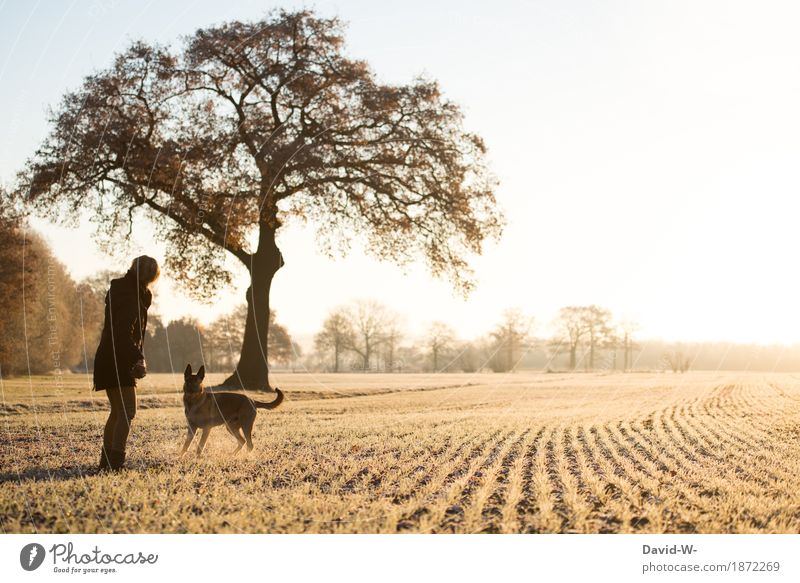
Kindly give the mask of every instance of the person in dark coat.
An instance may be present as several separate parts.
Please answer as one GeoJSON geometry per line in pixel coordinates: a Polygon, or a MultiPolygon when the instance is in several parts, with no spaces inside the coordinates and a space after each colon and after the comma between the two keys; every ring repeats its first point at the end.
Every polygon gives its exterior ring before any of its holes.
{"type": "Polygon", "coordinates": [[[125,464],[126,444],[132,420],[136,412],[136,382],[147,374],[143,348],[143,344],[147,323],[147,312],[152,300],[152,293],[148,287],[160,276],[160,269],[155,259],[143,255],[133,260],[130,268],[123,277],[112,280],[105,298],[104,323],[94,362],[93,383],[94,389],[106,391],[110,404],[110,416],[105,424],[99,469],[120,469],[125,464]]]}

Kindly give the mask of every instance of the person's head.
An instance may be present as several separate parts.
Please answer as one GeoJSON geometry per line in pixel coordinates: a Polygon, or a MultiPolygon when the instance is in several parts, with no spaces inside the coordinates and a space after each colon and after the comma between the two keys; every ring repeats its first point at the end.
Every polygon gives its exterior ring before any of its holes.
{"type": "Polygon", "coordinates": [[[134,258],[129,271],[136,275],[137,279],[141,284],[141,285],[148,286],[157,280],[160,274],[160,269],[158,263],[154,258],[144,255],[134,258]]]}

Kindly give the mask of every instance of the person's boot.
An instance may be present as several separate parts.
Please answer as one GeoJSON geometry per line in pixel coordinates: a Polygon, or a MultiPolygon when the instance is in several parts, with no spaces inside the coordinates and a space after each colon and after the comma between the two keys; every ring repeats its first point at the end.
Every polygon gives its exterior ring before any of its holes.
{"type": "Polygon", "coordinates": [[[108,470],[110,466],[109,461],[109,453],[104,445],[101,449],[100,460],[98,468],[98,471],[103,471],[108,470]]]}
{"type": "Polygon", "coordinates": [[[125,450],[108,450],[109,469],[115,471],[122,469],[124,466],[126,454],[125,450]]]}

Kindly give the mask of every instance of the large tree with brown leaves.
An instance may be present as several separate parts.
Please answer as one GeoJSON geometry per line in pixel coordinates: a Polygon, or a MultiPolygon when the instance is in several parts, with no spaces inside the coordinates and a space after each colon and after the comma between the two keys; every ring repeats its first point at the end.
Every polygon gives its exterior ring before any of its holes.
{"type": "Polygon", "coordinates": [[[495,205],[494,180],[486,169],[484,141],[463,129],[461,108],[442,96],[436,82],[420,79],[406,85],[380,84],[366,63],[345,56],[341,21],[305,12],[275,12],[259,22],[233,22],[196,31],[178,50],[138,42],[116,57],[112,66],[87,77],[80,88],[67,94],[52,113],[52,131],[21,173],[19,189],[37,211],[52,219],[75,221],[83,211],[90,211],[101,241],[111,242],[128,236],[136,214],[144,210],[168,245],[166,271],[197,296],[207,298],[232,280],[223,262],[226,251],[238,259],[250,274],[246,329],[238,366],[225,385],[258,388],[269,387],[266,352],[270,285],[283,260],[275,236],[286,219],[303,218],[316,226],[323,251],[345,251],[352,236],[363,238],[374,256],[402,263],[423,256],[433,274],[447,276],[462,290],[470,288],[469,253],[480,253],[486,237],[498,237],[503,219],[495,205]]]}

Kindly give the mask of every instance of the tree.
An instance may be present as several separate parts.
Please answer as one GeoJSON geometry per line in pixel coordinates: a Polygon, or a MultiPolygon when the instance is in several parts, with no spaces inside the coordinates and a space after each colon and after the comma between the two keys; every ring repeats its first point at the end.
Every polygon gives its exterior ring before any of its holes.
{"type": "Polygon", "coordinates": [[[639,327],[636,323],[629,320],[624,320],[620,326],[620,334],[624,357],[623,366],[623,370],[626,371],[633,367],[633,351],[640,346],[633,340],[633,336],[639,327]]]}
{"type": "Polygon", "coordinates": [[[434,321],[429,327],[427,331],[425,340],[431,356],[433,372],[439,372],[440,358],[449,351],[451,350],[456,336],[452,327],[445,323],[440,321],[434,321]]]}
{"type": "Polygon", "coordinates": [[[315,347],[321,352],[333,351],[333,372],[340,372],[340,357],[346,349],[354,344],[354,333],[352,325],[349,319],[349,314],[345,308],[338,308],[331,311],[325,320],[322,329],[315,337],[315,347]]]}
{"type": "Polygon", "coordinates": [[[486,360],[482,346],[475,342],[464,342],[458,349],[457,363],[460,369],[466,373],[474,373],[480,371],[486,364],[486,360]]]}
{"type": "Polygon", "coordinates": [[[82,334],[82,348],[83,356],[80,369],[87,371],[93,369],[95,352],[99,342],[103,326],[105,307],[105,298],[111,279],[118,276],[112,272],[107,270],[103,270],[77,283],[78,314],[80,319],[80,326],[82,334]]]}
{"type": "Polygon", "coordinates": [[[585,307],[577,306],[568,306],[560,309],[557,324],[563,335],[551,344],[559,346],[566,344],[569,354],[569,370],[575,370],[577,363],[577,350],[586,332],[586,324],[585,307]]]}
{"type": "Polygon", "coordinates": [[[180,370],[180,362],[173,363],[167,339],[166,328],[160,315],[151,308],[148,314],[148,319],[146,335],[144,343],[144,350],[148,369],[152,372],[176,372],[180,370]]]}
{"type": "Polygon", "coordinates": [[[300,351],[299,346],[292,339],[286,327],[277,322],[277,315],[275,311],[270,309],[268,347],[268,354],[272,362],[278,362],[286,364],[293,362],[296,356],[300,356],[300,351]]]}
{"type": "Polygon", "coordinates": [[[608,350],[611,354],[611,361],[610,366],[612,370],[616,371],[618,366],[618,349],[623,346],[623,339],[618,333],[617,329],[613,327],[610,327],[606,335],[604,336],[599,344],[600,348],[608,350]]]}
{"type": "Polygon", "coordinates": [[[556,348],[566,344],[569,352],[569,370],[574,370],[577,365],[577,349],[584,340],[588,348],[589,356],[586,367],[590,369],[594,368],[596,354],[599,348],[608,344],[612,332],[610,311],[595,305],[587,306],[570,306],[562,308],[557,319],[557,325],[561,330],[561,336],[551,342],[551,346],[556,348]]]}
{"type": "Polygon", "coordinates": [[[11,207],[0,205],[0,310],[4,316],[0,320],[0,378],[14,374],[14,367],[17,360],[15,356],[23,351],[22,343],[24,338],[22,309],[23,305],[19,298],[27,280],[29,286],[33,272],[31,256],[25,257],[26,250],[25,237],[20,220],[11,207]]]}
{"type": "Polygon", "coordinates": [[[203,334],[207,368],[216,371],[221,371],[236,364],[236,355],[241,347],[247,314],[247,304],[241,304],[230,312],[220,315],[206,327],[203,334]]]}
{"type": "Polygon", "coordinates": [[[402,340],[403,334],[400,328],[399,319],[396,314],[387,313],[384,330],[381,340],[381,345],[383,349],[383,370],[390,372],[398,370],[402,371],[402,362],[398,362],[396,358],[397,349],[400,342],[402,340]]]}
{"type": "Polygon", "coordinates": [[[165,326],[155,313],[152,317],[148,316],[148,338],[144,344],[144,351],[149,370],[156,372],[177,372],[183,370],[187,364],[197,365],[204,362],[202,327],[194,320],[187,318],[182,318],[171,321],[165,326]]]}
{"type": "Polygon", "coordinates": [[[362,358],[362,367],[365,372],[369,370],[374,352],[384,341],[390,317],[387,308],[383,305],[373,300],[358,300],[351,312],[352,324],[354,332],[351,342],[347,348],[357,353],[362,358]]]}
{"type": "Polygon", "coordinates": [[[461,108],[443,97],[436,82],[420,78],[407,85],[380,84],[366,63],[345,57],[342,24],[336,19],[322,19],[307,11],[279,11],[258,22],[232,22],[196,31],[178,52],[139,41],[117,56],[112,66],[87,77],[80,88],[67,94],[51,115],[51,132],[20,174],[18,188],[37,212],[51,219],[74,224],[83,209],[91,209],[100,240],[109,245],[127,237],[140,210],[155,224],[159,238],[167,242],[166,271],[196,296],[206,298],[232,280],[224,261],[224,249],[249,271],[244,339],[235,372],[222,384],[259,389],[269,386],[267,338],[272,280],[284,261],[275,239],[286,219],[312,220],[317,226],[324,251],[347,250],[350,237],[356,232],[377,258],[403,263],[423,255],[433,275],[447,277],[465,293],[472,285],[466,256],[481,252],[484,241],[500,235],[503,220],[494,199],[495,180],[486,168],[484,141],[463,128],[461,108]]]}
{"type": "Polygon", "coordinates": [[[526,346],[529,341],[529,332],[534,321],[518,309],[510,309],[505,311],[502,320],[491,334],[494,341],[494,356],[489,363],[495,372],[502,372],[514,370],[520,357],[522,348],[526,346]]]}
{"type": "Polygon", "coordinates": [[[589,369],[594,369],[595,365],[595,357],[598,349],[609,342],[613,333],[611,325],[611,315],[610,311],[595,305],[591,305],[583,308],[584,326],[586,333],[586,338],[589,349],[589,356],[588,365],[589,369]]]}
{"type": "MultiPolygon", "coordinates": [[[[204,362],[209,370],[219,370],[234,360],[234,352],[240,348],[244,337],[247,307],[244,303],[228,313],[220,316],[206,326],[201,328],[201,334],[204,357],[204,362]]],[[[271,363],[290,363],[299,355],[298,346],[293,341],[287,329],[277,321],[276,311],[270,310],[268,349],[269,358],[271,363]]]]}
{"type": "Polygon", "coordinates": [[[295,372],[298,362],[303,356],[303,352],[302,348],[298,342],[292,341],[291,344],[291,354],[290,358],[286,363],[291,365],[292,372],[295,372]]]}
{"type": "Polygon", "coordinates": [[[57,375],[79,363],[82,354],[83,340],[80,332],[80,309],[76,286],[64,267],[55,257],[44,239],[35,233],[23,228],[23,223],[0,210],[0,293],[0,308],[2,312],[0,327],[0,371],[5,377],[23,371],[29,374],[37,374],[53,372],[57,375]]]}
{"type": "Polygon", "coordinates": [[[664,358],[667,365],[671,368],[672,372],[678,372],[683,373],[689,370],[691,364],[691,360],[689,356],[684,354],[683,350],[677,349],[665,353],[664,358]]]}

